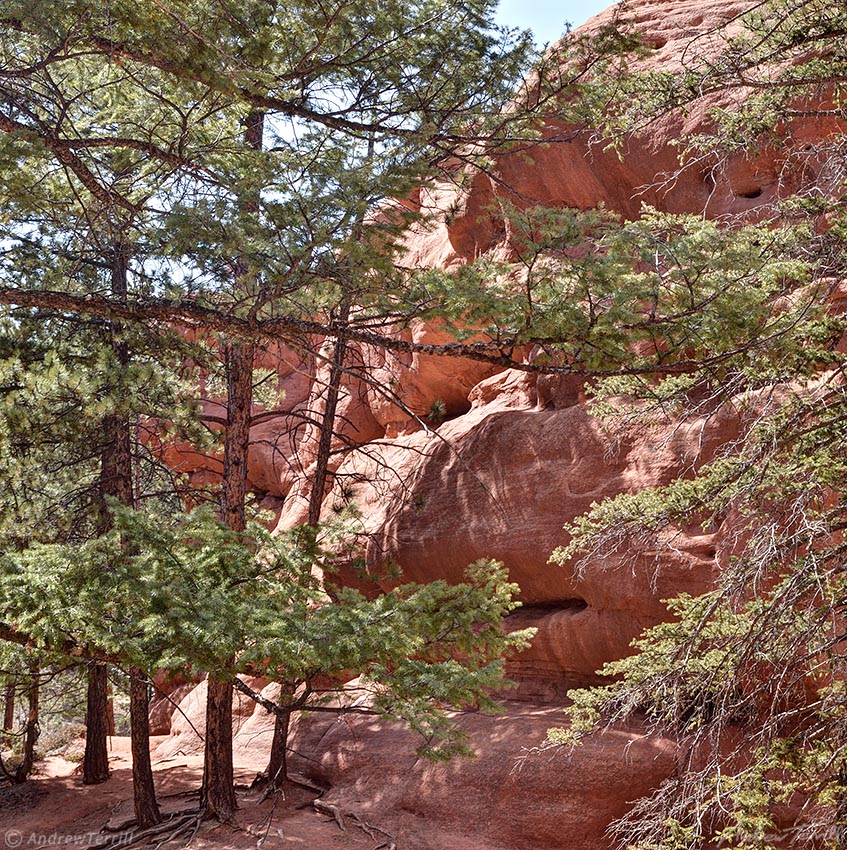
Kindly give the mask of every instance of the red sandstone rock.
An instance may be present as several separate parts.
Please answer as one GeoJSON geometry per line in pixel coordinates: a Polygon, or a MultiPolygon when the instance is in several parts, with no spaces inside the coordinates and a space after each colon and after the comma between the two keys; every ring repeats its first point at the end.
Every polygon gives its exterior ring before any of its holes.
{"type": "MultiPolygon", "coordinates": [[[[160,743],[155,752],[156,758],[166,758],[179,752],[185,753],[202,752],[206,725],[205,716],[205,709],[207,690],[207,681],[203,680],[189,691],[182,699],[172,715],[168,737],[160,743]]],[[[256,704],[252,699],[236,690],[233,696],[233,732],[237,733],[256,708],[256,704]]],[[[259,692],[268,685],[268,680],[256,677],[239,676],[249,687],[259,692]]]]}
{"type": "Polygon", "coordinates": [[[674,750],[670,741],[646,738],[641,730],[616,730],[597,737],[571,753],[561,751],[522,757],[526,750],[542,742],[548,728],[561,722],[561,714],[554,709],[512,704],[504,716],[468,714],[460,722],[477,752],[477,758],[436,765],[415,756],[416,740],[404,730],[359,717],[345,718],[311,731],[299,728],[294,747],[307,758],[294,760],[297,768],[315,780],[331,787],[324,800],[391,831],[399,845],[422,850],[539,850],[609,850],[611,843],[604,833],[611,822],[625,813],[629,802],[648,792],[674,771],[674,750]]]}
{"type": "MultiPolygon", "coordinates": [[[[468,713],[458,720],[478,755],[474,760],[460,759],[447,764],[434,764],[415,755],[422,741],[396,724],[357,715],[296,715],[292,722],[290,769],[329,789],[322,799],[392,833],[399,846],[433,850],[610,850],[610,842],[604,833],[611,822],[625,813],[630,801],[650,791],[675,770],[673,742],[647,736],[636,726],[608,731],[573,751],[527,752],[543,743],[548,729],[563,722],[560,708],[522,703],[507,703],[504,715],[468,713]]],[[[247,718],[247,705],[235,726],[234,748],[237,759],[269,751],[273,733],[273,716],[256,704],[247,718]]],[[[158,747],[156,758],[202,752],[203,741],[187,724],[158,747]]],[[[180,706],[202,735],[204,684],[180,706]]],[[[263,697],[275,698],[279,687],[271,683],[262,690],[263,697]]]]}
{"type": "Polygon", "coordinates": [[[558,394],[548,384],[544,409],[538,409],[538,380],[512,372],[490,378],[473,391],[474,409],[431,432],[419,432],[353,453],[338,470],[338,485],[326,502],[328,512],[349,500],[362,511],[361,532],[347,555],[362,558],[377,572],[388,561],[401,567],[404,580],[422,582],[438,578],[459,582],[468,563],[487,557],[504,561],[527,606],[513,617],[522,624],[539,626],[539,635],[513,671],[518,677],[542,680],[545,687],[561,687],[589,680],[602,664],[626,654],[631,641],[643,628],[667,617],[661,600],[679,592],[705,592],[716,575],[716,538],[698,531],[669,531],[663,550],[621,554],[615,558],[589,559],[578,570],[548,564],[550,553],[569,539],[562,526],[576,519],[599,499],[668,482],[711,455],[739,426],[731,410],[678,427],[665,426],[624,438],[611,434],[578,403],[578,389],[564,380],[558,394]]]}
{"type": "MultiPolygon", "coordinates": [[[[411,419],[410,413],[425,419],[430,418],[435,403],[445,416],[454,416],[465,412],[469,407],[468,394],[478,382],[492,374],[496,370],[485,364],[462,358],[439,357],[423,354],[399,354],[365,347],[362,356],[373,380],[368,387],[368,400],[375,417],[383,426],[389,436],[420,429],[420,424],[411,419]],[[395,397],[403,403],[403,409],[396,404],[395,397]]],[[[455,341],[450,335],[430,324],[417,322],[401,336],[416,343],[437,345],[455,341]]]]}
{"type": "MultiPolygon", "coordinates": [[[[602,663],[625,655],[640,630],[667,617],[662,598],[706,590],[731,552],[733,515],[709,535],[696,528],[668,529],[648,550],[632,548],[562,567],[548,564],[551,551],[569,540],[562,528],[601,498],[669,482],[707,459],[740,428],[729,408],[678,427],[665,426],[614,436],[586,412],[580,381],[505,371],[495,374],[478,364],[423,357],[391,355],[357,347],[373,378],[426,421],[434,402],[442,402],[449,421],[424,428],[376,387],[346,384],[342,407],[351,443],[361,445],[339,464],[336,484],[323,503],[325,517],[352,500],[363,510],[363,534],[349,543],[376,570],[390,560],[402,567],[407,580],[460,579],[467,564],[483,556],[503,560],[520,586],[524,607],[511,615],[509,627],[537,626],[535,643],[509,666],[524,698],[551,699],[575,683],[592,681],[602,663]]],[[[412,738],[396,727],[363,718],[296,720],[296,768],[331,787],[326,799],[388,825],[417,850],[557,850],[606,850],[605,826],[674,770],[672,743],[617,729],[588,743],[568,760],[563,752],[514,765],[525,747],[541,743],[545,729],[560,722],[558,710],[511,702],[504,717],[467,716],[463,721],[480,753],[480,760],[437,767],[414,758],[412,738]]],[[[685,115],[668,114],[625,142],[622,159],[591,134],[550,120],[542,133],[547,144],[495,158],[490,173],[474,172],[463,191],[446,182],[424,188],[408,203],[441,211],[437,226],[411,228],[405,246],[408,266],[451,268],[485,254],[509,260],[516,237],[501,208],[502,204],[606,207],[628,217],[637,216],[643,202],[671,212],[751,215],[803,180],[818,180],[822,164],[796,159],[799,148],[838,129],[820,122],[793,126],[793,149],[765,149],[755,157],[736,156],[719,167],[679,169],[677,141],[702,129],[717,98],[701,100],[685,115]]],[[[707,34],[751,4],[746,0],[639,0],[632,12],[655,66],[672,67],[694,34],[707,34]]],[[[251,451],[250,482],[260,492],[284,496],[280,528],[304,521],[315,442],[314,427],[280,449],[251,451]]],[[[259,708],[243,707],[236,748],[269,748],[274,718],[259,708]]],[[[175,720],[165,750],[201,746],[184,718],[175,720]]],[[[195,725],[202,724],[202,685],[180,704],[195,725]]],[[[321,392],[309,377],[296,402],[321,410],[321,392]]],[[[437,329],[419,325],[406,335],[421,341],[444,341],[437,329]]],[[[187,448],[181,462],[197,463],[196,475],[215,475],[214,463],[201,464],[187,448]]],[[[270,419],[257,438],[273,446],[281,427],[270,419]]],[[[340,578],[369,589],[341,563],[340,578]]],[[[609,10],[588,25],[596,26],[615,12],[609,10]]]]}
{"type": "MultiPolygon", "coordinates": [[[[648,570],[649,556],[585,565],[579,576],[546,562],[552,549],[568,540],[561,528],[600,498],[668,481],[712,450],[733,429],[726,422],[704,421],[681,430],[646,435],[618,444],[581,407],[581,385],[572,379],[527,376],[511,371],[489,377],[492,370],[477,363],[422,356],[395,356],[359,347],[351,350],[367,366],[376,386],[344,383],[340,412],[349,444],[366,444],[340,464],[337,485],[324,502],[325,514],[354,499],[365,514],[367,561],[375,568],[388,558],[402,565],[407,578],[420,581],[441,577],[459,580],[467,563],[488,556],[504,559],[530,608],[515,617],[537,621],[542,632],[524,659],[524,671],[548,681],[586,680],[603,661],[621,655],[641,628],[665,615],[660,599],[675,592],[705,590],[714,570],[713,543],[684,534],[648,570]],[[408,414],[426,419],[436,407],[452,418],[433,434],[408,414]]],[[[442,226],[409,231],[407,263],[449,267],[488,252],[509,257],[509,224],[497,211],[498,200],[514,200],[506,186],[517,190],[521,204],[552,204],[587,208],[603,203],[625,215],[636,215],[643,200],[669,210],[704,210],[717,214],[751,208],[769,199],[764,188],[759,199],[749,198],[751,179],[766,185],[778,164],[769,153],[753,163],[738,159],[707,180],[689,169],[668,186],[656,187],[657,174],[677,171],[675,140],[700,126],[710,104],[704,103],[685,117],[670,115],[650,127],[650,137],[629,139],[623,160],[592,141],[590,134],[550,122],[543,134],[549,143],[495,158],[491,176],[477,172],[463,191],[446,184],[422,188],[412,202],[420,208],[444,210],[442,226]]],[[[305,520],[316,441],[315,421],[290,434],[279,416],[256,424],[248,474],[250,486],[281,508],[280,528],[305,520]]],[[[646,43],[654,47],[651,63],[671,63],[691,36],[733,16],[745,3],[733,1],[707,5],[664,1],[639,4],[635,16],[646,43]]],[[[326,368],[320,367],[314,382],[305,363],[278,347],[264,357],[287,391],[284,409],[319,419],[326,368]]],[[[215,479],[220,462],[184,447],[167,447],[162,453],[175,467],[189,470],[195,482],[215,479]]],[[[418,341],[445,341],[442,332],[419,324],[410,333],[418,341]]]]}
{"type": "Polygon", "coordinates": [[[172,675],[164,671],[158,671],[153,678],[153,693],[149,706],[150,729],[150,735],[164,735],[170,732],[173,716],[182,700],[196,687],[199,677],[189,680],[181,674],[172,675]]]}

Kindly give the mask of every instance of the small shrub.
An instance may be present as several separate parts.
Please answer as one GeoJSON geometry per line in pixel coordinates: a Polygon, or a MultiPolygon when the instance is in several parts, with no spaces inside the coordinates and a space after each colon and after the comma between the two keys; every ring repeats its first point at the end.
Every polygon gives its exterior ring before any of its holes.
{"type": "Polygon", "coordinates": [[[74,750],[78,748],[79,742],[85,738],[85,724],[71,721],[55,728],[43,736],[39,741],[39,750],[47,755],[61,755],[73,761],[74,750]]]}
{"type": "Polygon", "coordinates": [[[446,402],[442,399],[434,399],[431,404],[427,416],[427,418],[430,422],[437,425],[441,423],[445,418],[447,414],[447,407],[446,402]]]}

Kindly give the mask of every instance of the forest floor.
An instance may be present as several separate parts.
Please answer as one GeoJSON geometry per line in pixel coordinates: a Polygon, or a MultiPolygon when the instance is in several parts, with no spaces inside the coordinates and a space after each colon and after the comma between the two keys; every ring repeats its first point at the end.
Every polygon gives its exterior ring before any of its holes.
{"type": "MultiPolygon", "coordinates": [[[[40,762],[34,778],[19,786],[0,788],[0,850],[65,847],[88,848],[108,848],[112,850],[129,845],[128,833],[120,831],[132,816],[131,762],[128,738],[110,738],[111,779],[97,786],[83,786],[79,764],[56,755],[40,762]]],[[[344,832],[332,817],[317,812],[311,803],[319,795],[297,785],[283,796],[262,801],[260,792],[250,789],[250,784],[264,765],[244,762],[236,764],[235,774],[240,808],[234,826],[204,822],[190,842],[195,850],[345,850],[372,850],[380,846],[389,847],[390,840],[378,832],[372,837],[354,823],[345,824],[344,832]]],[[[202,756],[187,754],[154,762],[157,792],[163,814],[196,808],[202,773],[202,756]]],[[[184,846],[190,834],[168,842],[167,831],[148,846],[168,848],[184,846]]]]}

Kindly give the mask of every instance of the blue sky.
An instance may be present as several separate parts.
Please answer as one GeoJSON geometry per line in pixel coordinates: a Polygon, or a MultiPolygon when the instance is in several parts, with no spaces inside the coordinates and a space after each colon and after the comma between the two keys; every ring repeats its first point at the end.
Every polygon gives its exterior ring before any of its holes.
{"type": "Polygon", "coordinates": [[[498,23],[512,27],[528,28],[533,30],[536,41],[540,43],[550,42],[558,38],[564,32],[566,20],[575,26],[582,23],[590,17],[613,3],[615,0],[500,0],[497,16],[498,23]]]}

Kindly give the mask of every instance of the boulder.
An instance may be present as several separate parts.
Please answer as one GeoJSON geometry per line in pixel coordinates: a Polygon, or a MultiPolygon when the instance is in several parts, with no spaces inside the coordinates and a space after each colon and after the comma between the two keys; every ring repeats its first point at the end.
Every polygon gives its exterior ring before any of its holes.
{"type": "Polygon", "coordinates": [[[199,677],[192,680],[181,674],[173,674],[160,670],[153,676],[153,693],[149,707],[150,735],[167,735],[171,728],[172,718],[181,702],[196,687],[199,677]]]}
{"type": "Polygon", "coordinates": [[[322,799],[391,833],[398,846],[427,850],[609,850],[611,842],[605,834],[609,824],[627,811],[631,801],[649,792],[675,770],[674,746],[669,740],[648,737],[638,726],[612,730],[589,740],[574,750],[532,751],[544,743],[547,729],[562,722],[560,710],[511,702],[502,716],[468,713],[458,719],[477,755],[472,759],[457,759],[447,764],[430,762],[415,754],[421,741],[399,726],[359,716],[301,721],[294,736],[292,767],[328,790],[322,799]]]}

